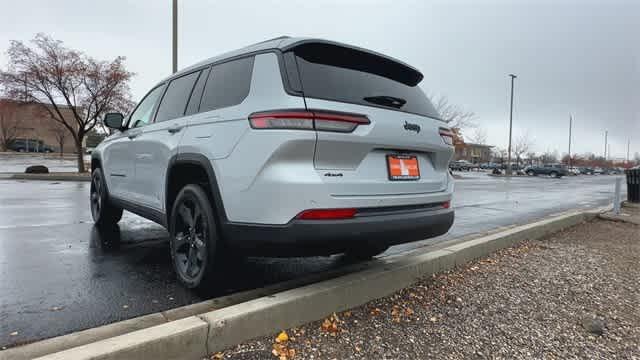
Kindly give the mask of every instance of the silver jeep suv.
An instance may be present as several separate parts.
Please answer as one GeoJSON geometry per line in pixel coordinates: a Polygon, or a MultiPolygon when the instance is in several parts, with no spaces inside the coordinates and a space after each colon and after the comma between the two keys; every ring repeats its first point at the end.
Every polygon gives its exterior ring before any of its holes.
{"type": "Polygon", "coordinates": [[[184,69],[155,85],[127,117],[114,112],[105,115],[105,125],[116,130],[92,152],[91,210],[97,227],[115,226],[125,209],[165,226],[171,234],[170,250],[178,279],[188,287],[206,286],[223,251],[235,251],[248,255],[279,256],[327,255],[344,252],[357,258],[367,258],[385,251],[389,246],[446,234],[455,217],[450,205],[454,185],[447,168],[453,152],[452,134],[418,85],[424,76],[416,69],[398,60],[371,51],[326,40],[281,37],[218,56],[184,69]]]}

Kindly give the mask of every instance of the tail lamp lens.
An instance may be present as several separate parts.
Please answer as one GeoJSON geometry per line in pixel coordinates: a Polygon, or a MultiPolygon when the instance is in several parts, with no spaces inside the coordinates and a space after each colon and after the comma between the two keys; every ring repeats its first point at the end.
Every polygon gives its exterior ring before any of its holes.
{"type": "Polygon", "coordinates": [[[371,123],[366,116],[361,115],[320,111],[303,111],[275,111],[255,113],[249,116],[249,120],[252,128],[257,129],[295,129],[340,132],[346,133],[353,132],[358,125],[363,125],[371,123]]]}

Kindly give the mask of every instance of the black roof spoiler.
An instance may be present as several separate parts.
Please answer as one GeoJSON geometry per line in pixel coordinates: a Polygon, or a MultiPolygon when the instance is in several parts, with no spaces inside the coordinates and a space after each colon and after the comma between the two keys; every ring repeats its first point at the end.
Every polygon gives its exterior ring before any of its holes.
{"type": "Polygon", "coordinates": [[[318,49],[324,48],[333,47],[350,51],[354,51],[371,56],[372,59],[377,58],[378,62],[383,61],[372,71],[379,75],[394,79],[410,86],[415,86],[423,80],[424,76],[418,69],[399,60],[370,50],[337,42],[319,39],[303,39],[283,46],[280,50],[285,51],[299,49],[306,49],[312,52],[314,47],[318,49]]]}

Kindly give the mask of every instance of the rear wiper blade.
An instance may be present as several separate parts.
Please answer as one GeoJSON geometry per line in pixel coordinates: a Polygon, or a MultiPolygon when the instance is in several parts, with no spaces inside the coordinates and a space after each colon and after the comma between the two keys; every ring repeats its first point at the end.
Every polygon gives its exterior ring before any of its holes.
{"type": "Polygon", "coordinates": [[[407,101],[401,98],[389,96],[372,96],[368,97],[364,97],[363,99],[368,102],[380,105],[393,107],[396,108],[400,108],[405,105],[407,101]]]}

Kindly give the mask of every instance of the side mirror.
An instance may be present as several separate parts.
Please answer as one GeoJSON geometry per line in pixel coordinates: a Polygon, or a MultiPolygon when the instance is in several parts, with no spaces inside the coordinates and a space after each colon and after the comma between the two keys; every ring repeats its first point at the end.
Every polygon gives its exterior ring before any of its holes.
{"type": "Polygon", "coordinates": [[[106,127],[113,129],[122,130],[124,115],[120,113],[114,112],[112,113],[107,113],[104,118],[103,122],[106,127]]]}

